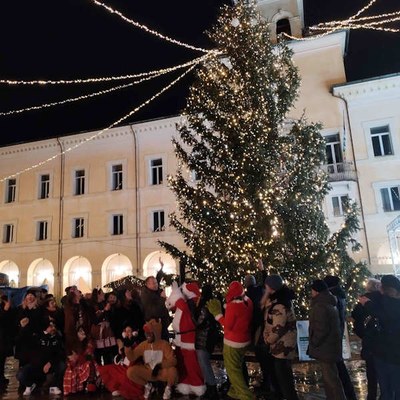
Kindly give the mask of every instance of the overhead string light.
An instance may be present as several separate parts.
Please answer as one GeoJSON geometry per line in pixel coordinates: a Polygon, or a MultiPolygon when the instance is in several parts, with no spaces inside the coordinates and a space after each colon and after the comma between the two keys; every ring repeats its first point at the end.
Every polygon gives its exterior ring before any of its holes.
{"type": "Polygon", "coordinates": [[[33,106],[20,109],[7,111],[3,112],[0,112],[0,116],[5,116],[17,114],[30,111],[53,107],[54,106],[65,104],[87,99],[106,94],[119,90],[121,90],[152,79],[157,77],[161,75],[160,73],[159,75],[155,75],[138,80],[127,84],[114,87],[96,92],[67,99],[55,102],[40,104],[42,105],[33,106]]]}
{"type": "Polygon", "coordinates": [[[191,45],[169,37],[149,28],[145,25],[137,22],[124,16],[120,11],[116,10],[109,6],[99,1],[95,0],[91,0],[95,5],[102,7],[111,13],[118,15],[122,19],[130,24],[151,34],[159,38],[164,40],[186,48],[207,53],[209,50],[191,45]]]}
{"type": "Polygon", "coordinates": [[[81,78],[69,80],[63,80],[65,79],[57,80],[20,80],[0,79],[0,84],[17,85],[57,85],[72,84],[95,83],[115,81],[122,80],[135,79],[153,75],[157,75],[172,72],[176,70],[191,66],[191,65],[200,63],[205,59],[209,57],[211,53],[218,53],[214,50],[210,50],[207,54],[184,63],[171,67],[164,68],[157,70],[135,74],[124,75],[107,77],[87,78],[81,78]]]}
{"type": "Polygon", "coordinates": [[[299,38],[285,33],[283,34],[288,38],[299,41],[308,41],[317,39],[331,34],[340,30],[349,30],[364,29],[384,31],[393,33],[400,32],[400,28],[393,28],[386,26],[389,24],[400,20],[400,11],[364,17],[358,17],[373,5],[377,0],[371,0],[366,6],[361,9],[355,14],[347,19],[320,23],[314,26],[308,27],[312,31],[325,31],[325,32],[308,37],[299,38]]]}
{"type": "MultiPolygon", "coordinates": [[[[107,94],[115,91],[120,90],[133,86],[160,76],[167,73],[164,69],[164,71],[157,74],[151,75],[127,84],[118,86],[108,89],[103,90],[88,94],[66,99],[60,101],[42,104],[40,105],[27,107],[15,110],[0,112],[0,116],[5,116],[12,115],[35,110],[38,110],[55,106],[74,102],[91,98],[98,96],[107,94]]],[[[185,66],[196,65],[211,55],[208,54],[184,64],[185,66]]],[[[184,68],[181,64],[180,68],[184,68]]],[[[173,69],[176,70],[177,68],[173,69]]]]}
{"type": "Polygon", "coordinates": [[[162,94],[173,86],[196,67],[196,65],[193,65],[189,68],[182,74],[158,92],[138,106],[125,115],[114,122],[107,127],[92,135],[84,139],[79,143],[66,149],[65,150],[50,157],[42,161],[21,170],[15,173],[0,179],[0,183],[42,166],[70,152],[95,139],[100,136],[105,132],[109,130],[130,117],[134,114],[157,98],[162,94]]]}

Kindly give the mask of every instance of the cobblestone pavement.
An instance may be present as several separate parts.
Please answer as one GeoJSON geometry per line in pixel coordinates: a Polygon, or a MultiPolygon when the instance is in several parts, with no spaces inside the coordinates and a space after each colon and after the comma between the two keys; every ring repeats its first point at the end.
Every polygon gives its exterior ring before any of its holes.
{"type": "MultiPolygon", "coordinates": [[[[311,363],[295,363],[293,367],[296,381],[296,386],[300,400],[315,400],[326,399],[322,387],[322,380],[317,368],[317,363],[309,362],[311,363]]],[[[363,361],[349,361],[347,365],[359,399],[362,400],[366,398],[366,381],[365,370],[363,361]]],[[[18,394],[18,383],[15,377],[18,365],[13,358],[8,358],[6,366],[6,377],[10,379],[10,383],[7,392],[0,395],[0,399],[9,400],[23,399],[24,397],[18,394]]],[[[88,400],[99,399],[103,400],[122,399],[117,397],[112,397],[110,393],[106,392],[100,392],[92,394],[85,394],[68,396],[68,399],[75,400],[88,400]]],[[[248,363],[248,368],[250,380],[250,384],[255,391],[260,377],[258,364],[254,363],[248,363]]],[[[221,362],[215,361],[214,366],[215,372],[218,384],[222,384],[227,379],[221,362]]],[[[53,400],[57,399],[62,400],[63,396],[50,395],[38,392],[31,396],[31,400],[53,400]]],[[[187,396],[175,396],[172,398],[184,400],[189,399],[187,396]]],[[[154,395],[151,399],[156,400],[163,398],[162,396],[154,395]]],[[[258,394],[257,399],[267,399],[269,398],[258,394]]]]}

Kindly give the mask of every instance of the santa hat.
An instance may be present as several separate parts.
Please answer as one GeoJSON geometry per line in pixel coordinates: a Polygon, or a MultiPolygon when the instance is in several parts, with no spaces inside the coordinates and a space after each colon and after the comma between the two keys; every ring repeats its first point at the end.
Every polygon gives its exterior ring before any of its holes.
{"type": "Polygon", "coordinates": [[[182,286],[182,292],[187,299],[191,299],[198,298],[201,296],[200,290],[198,284],[194,282],[190,282],[192,283],[184,283],[182,286]]]}
{"type": "Polygon", "coordinates": [[[234,281],[230,283],[227,294],[226,295],[226,301],[229,302],[238,297],[240,297],[244,295],[244,289],[240,282],[238,281],[234,281]]]}

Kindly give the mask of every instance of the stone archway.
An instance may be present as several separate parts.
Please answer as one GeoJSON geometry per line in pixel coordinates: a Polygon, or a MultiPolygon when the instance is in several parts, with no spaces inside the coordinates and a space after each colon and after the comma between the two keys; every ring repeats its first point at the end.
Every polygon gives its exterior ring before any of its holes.
{"type": "Polygon", "coordinates": [[[33,261],[30,265],[28,269],[27,276],[27,284],[32,286],[36,286],[47,285],[50,294],[54,292],[54,268],[51,262],[48,259],[40,258],[33,261]]]}
{"type": "Polygon", "coordinates": [[[172,256],[162,251],[156,251],[147,255],[144,261],[143,266],[143,277],[151,276],[155,276],[160,267],[160,257],[164,265],[163,269],[165,273],[170,274],[177,274],[177,266],[175,261],[172,256]]]}
{"type": "Polygon", "coordinates": [[[82,293],[87,293],[92,291],[92,268],[90,263],[88,259],[82,256],[74,256],[68,260],[65,264],[63,274],[63,289],[69,286],[76,285],[82,293]]]}
{"type": "Polygon", "coordinates": [[[395,276],[400,276],[400,214],[387,226],[387,230],[388,234],[391,253],[392,259],[392,263],[395,276]]]}
{"type": "Polygon", "coordinates": [[[17,264],[11,260],[5,260],[1,262],[0,263],[0,272],[6,274],[9,278],[9,283],[10,287],[18,287],[19,285],[20,277],[20,273],[19,268],[17,264]]]}
{"type": "Polygon", "coordinates": [[[128,275],[132,275],[132,264],[128,257],[124,255],[119,253],[115,253],[106,258],[102,265],[101,272],[102,277],[101,281],[102,286],[106,285],[106,284],[122,278],[128,275]]]}

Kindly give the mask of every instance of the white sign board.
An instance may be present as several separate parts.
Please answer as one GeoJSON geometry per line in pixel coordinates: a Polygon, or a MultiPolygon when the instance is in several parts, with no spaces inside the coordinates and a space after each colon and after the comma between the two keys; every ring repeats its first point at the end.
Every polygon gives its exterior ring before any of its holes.
{"type": "MultiPolygon", "coordinates": [[[[309,340],[309,323],[308,319],[303,321],[296,321],[297,333],[297,342],[299,358],[300,361],[308,361],[313,360],[306,353],[308,348],[309,340]]],[[[351,351],[347,326],[346,323],[344,332],[343,343],[343,359],[351,359],[351,351]]]]}

